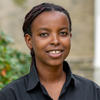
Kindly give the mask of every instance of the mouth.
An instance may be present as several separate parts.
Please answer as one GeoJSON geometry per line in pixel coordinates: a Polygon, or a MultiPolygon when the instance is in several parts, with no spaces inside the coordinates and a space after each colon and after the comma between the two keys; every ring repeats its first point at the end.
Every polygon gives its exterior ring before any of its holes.
{"type": "Polygon", "coordinates": [[[47,54],[51,57],[53,58],[57,58],[61,57],[62,53],[63,55],[64,50],[50,50],[46,52],[48,53],[47,54]]]}

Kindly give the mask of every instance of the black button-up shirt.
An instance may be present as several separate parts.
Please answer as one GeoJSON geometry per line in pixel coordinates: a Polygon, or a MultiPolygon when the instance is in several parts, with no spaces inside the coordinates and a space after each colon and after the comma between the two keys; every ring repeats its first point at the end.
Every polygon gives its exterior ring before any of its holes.
{"type": "MultiPolygon", "coordinates": [[[[52,99],[48,94],[45,88],[40,82],[37,72],[36,68],[33,64],[33,67],[31,67],[31,70],[29,74],[11,83],[4,88],[0,91],[0,100],[52,100],[52,99]]],[[[67,62],[64,62],[63,67],[64,70],[66,74],[66,81],[63,87],[59,97],[59,100],[100,100],[100,87],[93,82],[91,81],[76,75],[72,74],[69,66],[67,62]]],[[[56,86],[55,89],[57,88],[56,86]]]]}

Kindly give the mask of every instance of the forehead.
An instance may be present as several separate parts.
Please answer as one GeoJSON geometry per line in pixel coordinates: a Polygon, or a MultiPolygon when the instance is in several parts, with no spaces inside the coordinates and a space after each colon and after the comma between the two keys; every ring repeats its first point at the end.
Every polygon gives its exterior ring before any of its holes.
{"type": "Polygon", "coordinates": [[[68,24],[68,20],[67,15],[66,16],[63,12],[55,11],[46,11],[44,12],[43,12],[35,18],[36,19],[32,22],[32,26],[39,25],[47,25],[50,24],[48,25],[53,24],[68,24]]]}

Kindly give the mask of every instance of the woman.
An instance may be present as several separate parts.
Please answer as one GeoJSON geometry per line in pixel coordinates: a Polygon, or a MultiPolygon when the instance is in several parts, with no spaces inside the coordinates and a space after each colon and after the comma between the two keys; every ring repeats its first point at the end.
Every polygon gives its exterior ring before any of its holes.
{"type": "Polygon", "coordinates": [[[76,75],[72,74],[72,73],[69,66],[67,62],[64,61],[65,59],[68,55],[70,50],[71,44],[71,36],[72,38],[71,29],[71,20],[68,11],[63,8],[60,6],[54,4],[48,3],[42,3],[32,8],[32,10],[26,15],[25,20],[23,26],[23,30],[25,38],[26,43],[31,52],[32,58],[31,70],[29,74],[21,78],[10,84],[0,91],[0,100],[100,100],[100,87],[93,82],[76,75]]]}

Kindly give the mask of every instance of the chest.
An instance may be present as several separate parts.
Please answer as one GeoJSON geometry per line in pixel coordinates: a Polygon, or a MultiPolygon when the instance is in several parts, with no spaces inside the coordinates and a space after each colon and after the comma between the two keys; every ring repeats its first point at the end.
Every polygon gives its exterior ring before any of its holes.
{"type": "Polygon", "coordinates": [[[71,89],[67,89],[64,91],[63,89],[62,95],[59,96],[59,98],[56,98],[57,95],[58,96],[57,94],[54,94],[57,92],[53,92],[51,93],[55,93],[51,95],[55,96],[55,98],[54,99],[52,98],[51,97],[48,93],[43,87],[43,89],[37,88],[39,89],[36,89],[26,93],[24,93],[26,95],[22,95],[24,94],[22,93],[17,94],[16,96],[16,100],[99,100],[96,98],[96,95],[94,95],[90,92],[87,92],[83,90],[83,92],[82,92],[75,90],[71,89]]]}

